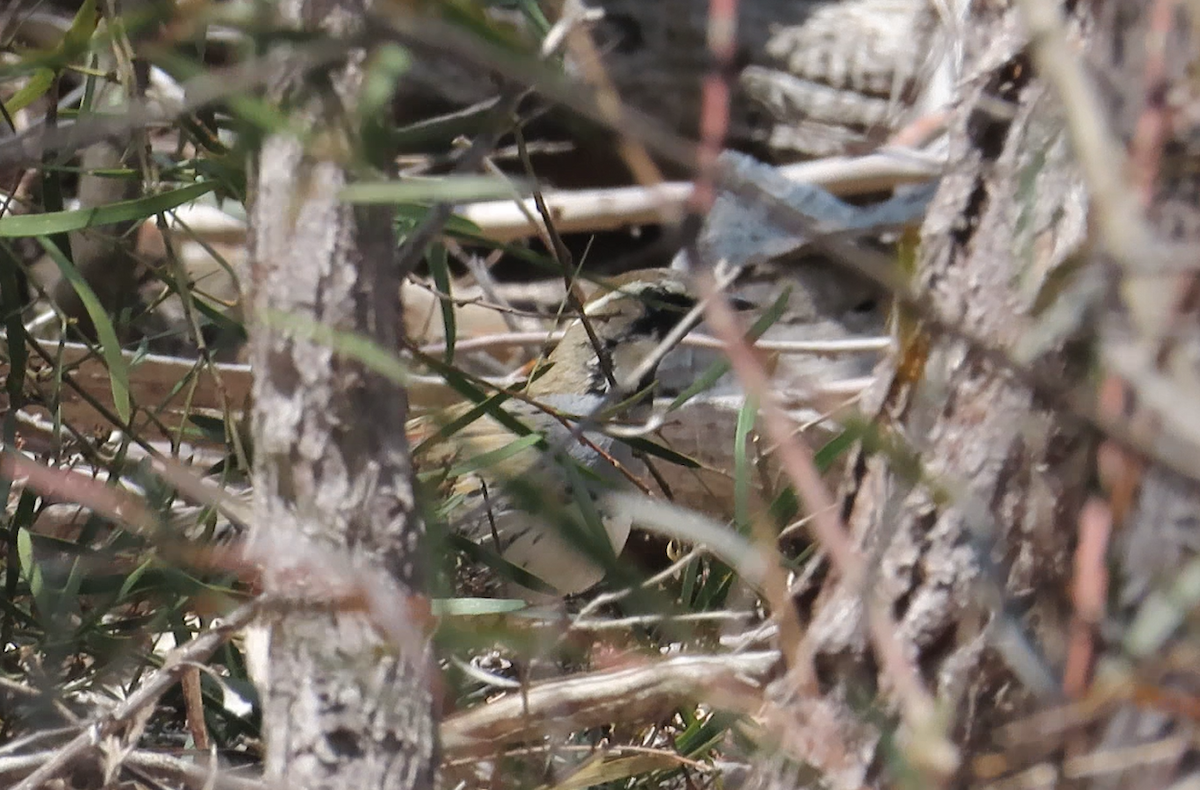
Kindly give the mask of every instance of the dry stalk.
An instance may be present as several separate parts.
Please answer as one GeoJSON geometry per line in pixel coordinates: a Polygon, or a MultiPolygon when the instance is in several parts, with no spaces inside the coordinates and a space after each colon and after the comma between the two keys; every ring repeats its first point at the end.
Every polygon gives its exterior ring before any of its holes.
{"type": "Polygon", "coordinates": [[[143,714],[171,686],[179,680],[182,673],[193,663],[204,659],[257,616],[261,604],[255,601],[244,605],[168,656],[162,668],[156,671],[132,694],[112,711],[97,718],[76,737],[59,749],[21,782],[12,790],[37,790],[103,740],[116,734],[143,714]]]}
{"type": "Polygon", "coordinates": [[[625,726],[654,723],[681,706],[703,700],[708,705],[751,715],[759,709],[763,680],[780,656],[774,651],[720,656],[691,656],[671,658],[621,670],[598,672],[532,685],[523,691],[448,717],[442,724],[442,748],[448,758],[492,752],[502,747],[538,740],[549,731],[561,731],[565,725],[573,730],[595,727],[619,720],[625,726]]]}

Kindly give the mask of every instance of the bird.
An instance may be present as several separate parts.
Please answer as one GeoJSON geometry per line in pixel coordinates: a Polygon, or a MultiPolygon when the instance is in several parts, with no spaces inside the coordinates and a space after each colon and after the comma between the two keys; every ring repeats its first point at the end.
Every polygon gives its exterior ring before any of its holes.
{"type": "Polygon", "coordinates": [[[549,594],[568,595],[584,592],[605,578],[605,565],[596,554],[618,555],[630,534],[631,522],[605,509],[605,494],[641,469],[630,447],[604,429],[613,420],[639,423],[649,416],[656,365],[649,366],[638,381],[627,380],[698,304],[682,274],[661,268],[632,271],[606,282],[583,307],[583,315],[571,323],[554,349],[535,365],[524,388],[500,405],[503,416],[473,403],[459,404],[410,420],[409,435],[419,476],[449,503],[447,519],[455,531],[533,577],[549,594]]]}
{"type": "MultiPolygon", "coordinates": [[[[614,561],[628,538],[632,523],[605,508],[605,493],[637,476],[643,468],[628,444],[611,434],[612,423],[643,424],[650,414],[657,364],[640,371],[642,364],[697,305],[683,273],[667,269],[643,269],[606,280],[583,306],[583,315],[570,323],[553,350],[535,363],[524,387],[495,407],[468,402],[445,405],[410,418],[405,425],[420,489],[432,500],[456,534],[497,555],[528,577],[504,588],[537,601],[584,592],[605,578],[605,562],[596,560],[599,553],[614,561]]],[[[219,543],[235,540],[250,527],[252,490],[222,491],[215,534],[219,543]]],[[[172,528],[187,536],[199,536],[206,519],[196,524],[197,507],[187,506],[169,517],[172,528]]]]}

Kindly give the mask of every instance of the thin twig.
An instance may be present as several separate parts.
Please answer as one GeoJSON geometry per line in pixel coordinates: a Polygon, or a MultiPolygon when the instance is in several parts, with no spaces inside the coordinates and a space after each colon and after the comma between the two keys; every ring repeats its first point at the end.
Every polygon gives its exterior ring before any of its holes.
{"type": "MultiPolygon", "coordinates": [[[[791,433],[791,422],[775,401],[768,376],[741,338],[736,319],[728,305],[718,299],[710,299],[708,321],[715,334],[728,344],[730,362],[747,392],[756,398],[767,433],[776,443],[780,462],[813,515],[812,531],[846,585],[858,590],[863,582],[865,569],[862,558],[852,545],[837,513],[834,501],[814,464],[811,451],[791,433]]],[[[905,712],[905,718],[915,730],[925,730],[934,721],[936,706],[898,640],[892,618],[868,594],[867,599],[868,624],[878,657],[892,681],[905,712]]],[[[710,293],[716,291],[710,275],[701,278],[703,291],[710,293]]],[[[808,675],[810,682],[815,682],[815,675],[808,675]]]]}
{"type": "Polygon", "coordinates": [[[694,561],[704,554],[703,547],[696,547],[686,553],[666,568],[637,585],[606,593],[597,596],[581,609],[574,619],[573,623],[582,621],[596,611],[603,607],[620,601],[631,595],[637,590],[651,587],[676,575],[688,564],[694,561]]]}
{"type": "Polygon", "coordinates": [[[15,786],[12,790],[37,790],[82,756],[87,750],[132,721],[174,684],[191,662],[202,661],[257,616],[260,604],[257,600],[244,605],[168,656],[163,667],[150,676],[137,690],[111,712],[99,717],[79,735],[60,749],[40,767],[15,786]]]}
{"type": "MultiPolygon", "coordinates": [[[[606,71],[597,49],[588,31],[582,25],[576,25],[566,32],[566,44],[581,74],[594,89],[596,106],[602,116],[618,134],[618,148],[636,182],[644,186],[657,186],[664,180],[661,172],[637,135],[628,134],[623,131],[621,121],[624,109],[616,88],[606,71]]],[[[586,13],[580,0],[566,0],[563,12],[582,16],[586,13]]],[[[663,213],[661,219],[669,222],[678,218],[663,213]]]]}
{"type": "MultiPolygon", "coordinates": [[[[502,136],[510,128],[512,117],[526,92],[519,90],[511,90],[504,94],[491,113],[492,121],[487,131],[478,134],[467,149],[461,154],[454,169],[456,173],[471,172],[479,167],[496,146],[502,136]]],[[[428,247],[441,233],[454,211],[454,204],[440,201],[429,209],[420,225],[406,236],[396,256],[397,265],[404,276],[413,271],[428,247]]]]}

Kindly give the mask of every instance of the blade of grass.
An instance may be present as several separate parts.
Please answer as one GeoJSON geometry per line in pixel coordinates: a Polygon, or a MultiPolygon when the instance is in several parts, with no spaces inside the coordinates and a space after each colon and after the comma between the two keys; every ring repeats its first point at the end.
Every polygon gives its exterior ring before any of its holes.
{"type": "Polygon", "coordinates": [[[10,114],[15,114],[40,98],[48,91],[55,81],[55,72],[48,68],[37,68],[23,87],[14,94],[4,105],[5,110],[10,114]]]}
{"type": "Polygon", "coordinates": [[[748,531],[751,526],[750,499],[752,470],[748,450],[748,441],[750,433],[754,426],[758,411],[756,399],[751,396],[746,398],[739,412],[735,433],[734,462],[734,510],[735,522],[741,530],[748,531]]]}
{"type": "Polygon", "coordinates": [[[108,368],[114,408],[123,422],[128,426],[132,414],[129,395],[129,379],[127,366],[113,325],[99,299],[75,266],[66,257],[54,242],[41,236],[38,241],[58,267],[64,278],[68,280],[79,296],[95,328],[103,358],[108,368]]]}
{"type": "Polygon", "coordinates": [[[863,431],[852,426],[848,426],[823,445],[814,455],[814,463],[818,470],[823,473],[829,470],[839,457],[849,450],[859,439],[863,438],[863,431]]]}
{"type": "Polygon", "coordinates": [[[17,549],[20,565],[34,601],[39,610],[40,618],[46,618],[52,615],[53,609],[53,602],[46,587],[41,570],[35,559],[32,542],[32,536],[28,529],[20,528],[17,537],[17,549]]]}
{"type": "Polygon", "coordinates": [[[367,182],[357,182],[343,187],[339,195],[341,200],[352,203],[365,204],[383,203],[442,202],[463,203],[512,198],[514,187],[524,192],[528,191],[516,180],[508,181],[491,176],[440,176],[435,179],[415,178],[403,181],[367,182]]]}
{"type": "Polygon", "coordinates": [[[447,473],[447,477],[454,478],[482,470],[495,465],[542,441],[541,434],[531,433],[527,435],[517,438],[500,448],[475,455],[467,459],[461,464],[450,469],[447,473]]]}
{"type": "Polygon", "coordinates": [[[19,536],[23,530],[27,534],[34,521],[34,509],[37,497],[31,490],[25,490],[21,495],[13,516],[9,519],[7,525],[5,575],[3,600],[11,605],[4,610],[3,622],[0,626],[0,644],[7,645],[11,643],[16,618],[28,618],[27,614],[16,608],[15,602],[19,585],[22,564],[19,560],[19,536]]]}
{"type": "MultiPolygon", "coordinates": [[[[57,168],[60,158],[55,151],[45,151],[42,156],[42,199],[44,213],[60,212],[64,210],[63,174],[57,168]]],[[[46,129],[50,132],[57,128],[58,118],[57,106],[59,97],[60,80],[56,74],[50,86],[51,94],[45,118],[46,129]]],[[[52,236],[54,242],[68,259],[74,260],[69,237],[66,233],[58,233],[52,236]]]]}
{"type": "Polygon", "coordinates": [[[43,236],[122,222],[144,219],[195,200],[211,191],[215,186],[209,182],[201,182],[163,193],[125,201],[121,201],[98,207],[31,215],[7,216],[0,219],[0,237],[6,238],[43,236]]]}
{"type": "Polygon", "coordinates": [[[440,295],[439,301],[443,322],[445,345],[444,361],[448,365],[452,365],[457,334],[455,313],[452,299],[451,282],[447,250],[444,245],[436,243],[430,246],[426,256],[434,283],[440,295]]]}

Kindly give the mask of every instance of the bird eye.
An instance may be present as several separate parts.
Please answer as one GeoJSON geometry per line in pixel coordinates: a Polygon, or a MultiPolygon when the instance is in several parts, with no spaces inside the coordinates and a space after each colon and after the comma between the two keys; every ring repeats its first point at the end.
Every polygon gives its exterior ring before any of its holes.
{"type": "Polygon", "coordinates": [[[646,311],[630,325],[630,336],[647,336],[662,338],[679,324],[697,302],[688,295],[676,292],[657,291],[643,295],[646,311]]]}

